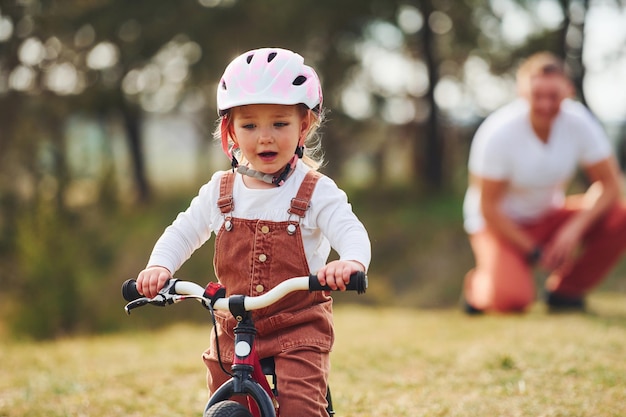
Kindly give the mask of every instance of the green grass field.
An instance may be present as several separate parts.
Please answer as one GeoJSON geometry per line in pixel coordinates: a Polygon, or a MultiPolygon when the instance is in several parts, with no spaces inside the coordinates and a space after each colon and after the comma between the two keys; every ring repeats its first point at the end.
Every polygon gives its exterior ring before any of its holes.
{"type": "MultiPolygon", "coordinates": [[[[548,314],[539,303],[526,315],[468,317],[454,309],[430,310],[390,309],[336,304],[336,343],[332,358],[331,388],[338,417],[365,416],[389,417],[448,416],[580,416],[597,417],[626,415],[626,294],[596,293],[589,299],[589,312],[585,314],[548,314]]],[[[137,328],[133,331],[119,334],[63,339],[52,342],[0,342],[0,417],[200,416],[206,399],[204,368],[199,356],[208,343],[210,327],[193,324],[182,324],[156,331],[137,328]]],[[[153,313],[146,308],[127,319],[153,313]]]]}

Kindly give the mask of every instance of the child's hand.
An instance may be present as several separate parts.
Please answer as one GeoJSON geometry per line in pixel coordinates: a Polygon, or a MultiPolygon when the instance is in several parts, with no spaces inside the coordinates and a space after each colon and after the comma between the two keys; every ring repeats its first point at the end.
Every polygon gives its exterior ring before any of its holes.
{"type": "Polygon", "coordinates": [[[331,289],[343,291],[346,289],[346,285],[350,280],[350,275],[359,271],[365,271],[364,265],[356,261],[335,260],[322,267],[317,273],[318,280],[321,285],[328,285],[331,289]]]}
{"type": "Polygon", "coordinates": [[[171,272],[166,268],[158,266],[150,266],[139,273],[136,283],[137,289],[139,292],[147,297],[151,298],[155,297],[168,279],[172,278],[171,272]]]}

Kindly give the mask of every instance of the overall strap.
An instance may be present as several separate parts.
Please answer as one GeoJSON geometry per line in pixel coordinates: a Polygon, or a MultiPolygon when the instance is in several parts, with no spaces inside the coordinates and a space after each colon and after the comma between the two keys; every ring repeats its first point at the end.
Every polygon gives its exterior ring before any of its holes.
{"type": "Polygon", "coordinates": [[[317,182],[322,176],[322,174],[315,170],[309,170],[307,173],[297,193],[296,197],[291,200],[291,205],[288,211],[290,213],[303,218],[310,205],[310,201],[317,182]]]}
{"type": "Polygon", "coordinates": [[[233,172],[229,171],[222,176],[220,180],[220,192],[219,197],[217,201],[217,205],[220,210],[224,214],[231,213],[234,207],[233,196],[233,188],[235,176],[233,172]]]}

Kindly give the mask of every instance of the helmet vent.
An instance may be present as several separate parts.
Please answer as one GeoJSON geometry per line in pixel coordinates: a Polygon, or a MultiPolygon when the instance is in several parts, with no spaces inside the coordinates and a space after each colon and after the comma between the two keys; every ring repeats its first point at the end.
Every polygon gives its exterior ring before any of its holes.
{"type": "Polygon", "coordinates": [[[223,80],[221,84],[221,86],[223,90],[227,90],[226,82],[223,80]]]}
{"type": "Polygon", "coordinates": [[[292,83],[293,85],[297,86],[301,85],[305,83],[307,79],[305,76],[299,75],[300,76],[296,77],[292,83]]]}
{"type": "Polygon", "coordinates": [[[268,56],[267,61],[268,63],[272,61],[277,55],[277,53],[275,52],[271,52],[268,56]]]}
{"type": "Polygon", "coordinates": [[[254,55],[255,54],[251,54],[246,57],[246,61],[249,65],[250,64],[254,55]]]}

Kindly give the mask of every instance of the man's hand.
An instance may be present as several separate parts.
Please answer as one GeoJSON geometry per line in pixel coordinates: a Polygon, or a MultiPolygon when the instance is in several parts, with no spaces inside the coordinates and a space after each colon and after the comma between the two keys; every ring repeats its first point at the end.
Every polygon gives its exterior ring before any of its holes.
{"type": "Polygon", "coordinates": [[[540,265],[551,271],[559,268],[574,258],[582,238],[582,230],[576,221],[570,221],[561,227],[549,242],[545,245],[540,262],[540,265]]]}

